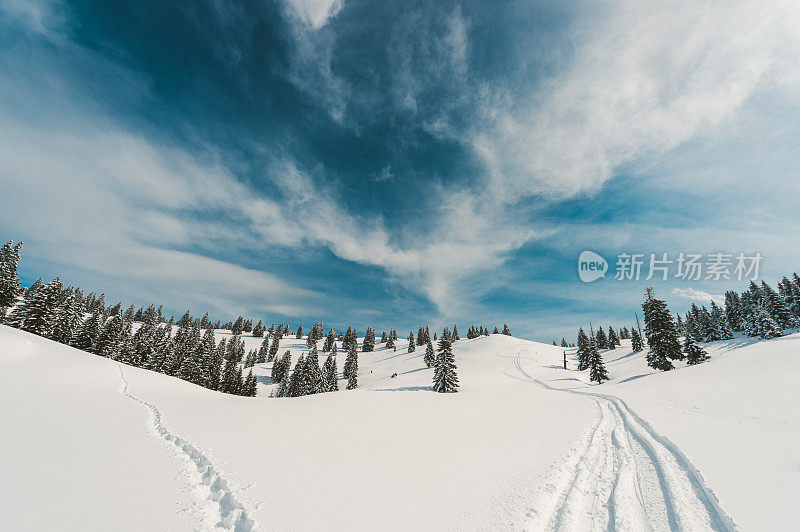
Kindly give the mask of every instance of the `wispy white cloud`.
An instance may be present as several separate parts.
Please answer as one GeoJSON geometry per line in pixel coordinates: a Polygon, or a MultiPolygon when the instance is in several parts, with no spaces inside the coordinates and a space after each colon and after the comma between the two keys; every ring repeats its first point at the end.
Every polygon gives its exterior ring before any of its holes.
{"type": "Polygon", "coordinates": [[[299,22],[305,26],[313,30],[317,30],[327,24],[329,20],[337,15],[344,5],[343,0],[285,0],[288,7],[299,22]]]}
{"type": "Polygon", "coordinates": [[[655,154],[661,154],[694,137],[715,132],[758,90],[768,90],[787,61],[797,66],[800,16],[793,2],[774,2],[767,11],[761,2],[746,0],[735,2],[651,2],[629,1],[607,4],[605,16],[577,23],[574,55],[567,66],[529,94],[510,94],[502,88],[490,88],[481,102],[482,111],[473,129],[463,137],[481,158],[493,184],[510,200],[521,195],[542,194],[559,198],[595,191],[623,164],[655,154]]]}
{"type": "Polygon", "coordinates": [[[694,301],[707,304],[713,301],[714,302],[719,305],[724,304],[724,296],[711,294],[701,290],[697,290],[690,288],[680,288],[676,287],[671,290],[671,293],[687,300],[694,301]]]}

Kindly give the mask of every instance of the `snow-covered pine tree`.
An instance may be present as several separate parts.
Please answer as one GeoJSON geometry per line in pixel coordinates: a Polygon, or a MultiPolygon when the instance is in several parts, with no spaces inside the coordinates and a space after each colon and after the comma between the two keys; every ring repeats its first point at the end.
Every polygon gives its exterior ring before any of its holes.
{"type": "Polygon", "coordinates": [[[252,332],[252,336],[255,337],[263,337],[266,330],[266,328],[263,323],[263,320],[259,320],[257,324],[253,327],[252,332]]]}
{"type": "Polygon", "coordinates": [[[269,336],[265,336],[259,347],[256,357],[256,363],[261,364],[266,363],[269,354],[270,342],[269,336]]]}
{"type": "Polygon", "coordinates": [[[690,332],[687,332],[684,339],[684,353],[686,354],[687,364],[690,365],[694,365],[699,364],[709,359],[707,353],[699,346],[690,332]]]}
{"type": "Polygon", "coordinates": [[[580,326],[577,338],[577,355],[578,361],[577,370],[582,371],[588,367],[589,357],[589,338],[580,326]]]}
{"type": "Polygon", "coordinates": [[[596,346],[599,349],[608,349],[609,347],[608,343],[608,339],[605,333],[600,326],[595,336],[596,346]]]}
{"type": "Polygon", "coordinates": [[[415,351],[415,340],[412,332],[409,333],[408,342],[408,352],[410,353],[415,351]]]}
{"type": "Polygon", "coordinates": [[[713,300],[710,304],[711,308],[710,316],[712,327],[714,332],[714,336],[721,340],[726,340],[734,338],[733,332],[730,327],[723,311],[713,300]]]}
{"type": "Polygon", "coordinates": [[[504,328],[503,329],[502,334],[506,335],[511,336],[511,333],[509,328],[507,324],[504,324],[504,328]]]}
{"type": "Polygon", "coordinates": [[[500,333],[497,326],[495,326],[495,327],[492,334],[500,334],[500,333]]]}
{"type": "Polygon", "coordinates": [[[81,323],[82,314],[81,303],[79,296],[74,290],[69,290],[66,296],[59,306],[57,311],[53,329],[51,335],[52,339],[63,344],[68,344],[77,331],[81,323]]]}
{"type": "Polygon", "coordinates": [[[255,397],[257,393],[257,378],[253,374],[252,369],[251,369],[245,379],[242,391],[243,396],[251,397],[255,397]]]}
{"type": "Polygon", "coordinates": [[[244,380],[243,375],[242,368],[237,366],[233,389],[231,393],[237,395],[242,395],[242,392],[244,384],[244,380]]]}
{"type": "Polygon", "coordinates": [[[294,369],[289,378],[288,397],[298,397],[307,395],[308,391],[304,372],[305,366],[305,360],[303,355],[301,354],[296,363],[294,369]]]}
{"type": "Polygon", "coordinates": [[[325,341],[323,345],[322,352],[326,353],[330,351],[335,340],[335,334],[332,328],[327,335],[325,341]]]}
{"type": "Polygon", "coordinates": [[[357,387],[358,361],[358,354],[355,346],[352,343],[349,348],[345,364],[345,370],[344,377],[348,380],[346,389],[350,390],[357,387]]]}
{"type": "Polygon", "coordinates": [[[779,294],[784,300],[787,307],[796,318],[800,318],[800,289],[786,277],[783,277],[778,286],[779,294]]]}
{"type": "Polygon", "coordinates": [[[244,331],[244,318],[240,314],[237,318],[233,325],[231,330],[233,335],[241,335],[244,331]]]}
{"type": "Polygon", "coordinates": [[[291,353],[287,350],[282,357],[274,361],[271,372],[271,376],[273,383],[283,382],[291,365],[291,353]]]}
{"type": "Polygon", "coordinates": [[[568,346],[568,345],[564,337],[562,337],[561,346],[562,347],[567,348],[568,346]]]}
{"type": "Polygon", "coordinates": [[[191,349],[186,352],[181,361],[178,373],[178,377],[187,381],[202,385],[204,382],[204,376],[201,369],[200,354],[197,349],[191,349]]]}
{"type": "Polygon", "coordinates": [[[798,319],[786,304],[786,302],[773,288],[764,281],[761,281],[761,290],[763,295],[764,307],[781,329],[788,329],[797,327],[800,323],[798,323],[798,319]]]}
{"type": "Polygon", "coordinates": [[[52,281],[41,286],[35,290],[29,289],[23,301],[19,303],[12,313],[12,320],[16,323],[22,322],[19,326],[22,330],[41,336],[49,338],[53,329],[56,319],[61,292],[63,287],[58,276],[52,281]],[[20,317],[15,319],[15,314],[20,317]]]}
{"type": "Polygon", "coordinates": [[[390,334],[387,339],[386,343],[386,347],[387,349],[391,349],[395,348],[395,342],[392,335],[390,334]]]}
{"type": "Polygon", "coordinates": [[[384,330],[381,337],[381,339],[380,343],[385,344],[387,341],[387,334],[384,330]]]}
{"type": "Polygon", "coordinates": [[[602,357],[593,339],[589,339],[587,360],[588,364],[590,380],[592,382],[596,382],[601,385],[604,380],[610,379],[603,363],[602,357]]]}
{"type": "Polygon", "coordinates": [[[323,378],[322,372],[319,363],[319,358],[316,346],[313,346],[306,358],[304,370],[305,386],[308,394],[322,393],[324,391],[323,378]]]}
{"type": "Polygon", "coordinates": [[[303,335],[303,330],[302,321],[298,327],[296,334],[296,339],[301,339],[303,335]]]}
{"type": "Polygon", "coordinates": [[[364,338],[362,342],[362,352],[370,352],[374,351],[375,343],[376,338],[374,329],[370,328],[367,328],[364,338]]]}
{"type": "Polygon", "coordinates": [[[725,294],[725,314],[728,324],[732,331],[743,331],[743,320],[741,299],[737,293],[733,291],[727,291],[725,294]]]}
{"type": "Polygon", "coordinates": [[[0,249],[0,309],[12,307],[16,303],[17,298],[20,294],[20,282],[17,270],[22,248],[22,241],[14,245],[13,240],[9,240],[0,249]]]}
{"type": "Polygon", "coordinates": [[[646,291],[646,300],[642,305],[645,323],[645,332],[647,336],[649,351],[646,357],[649,366],[659,370],[670,370],[674,368],[671,360],[685,358],[678,339],[678,334],[665,302],[654,297],[652,288],[648,287],[646,291]]]}
{"type": "Polygon", "coordinates": [[[86,318],[79,327],[77,332],[71,340],[70,345],[78,349],[89,352],[93,352],[95,343],[99,334],[101,328],[103,324],[101,312],[95,311],[92,315],[86,318]]]}
{"type": "Polygon", "coordinates": [[[219,390],[221,378],[223,362],[225,358],[226,348],[226,339],[222,338],[217,346],[215,346],[209,361],[208,375],[205,386],[210,389],[215,390],[219,390]]]}
{"type": "Polygon", "coordinates": [[[428,368],[433,367],[435,360],[436,356],[430,338],[426,345],[426,349],[425,354],[423,360],[428,368]]]}
{"type": "Polygon", "coordinates": [[[101,329],[94,347],[94,353],[100,356],[114,359],[118,358],[119,354],[120,343],[123,338],[123,327],[124,323],[121,314],[113,314],[101,329]]]}
{"type": "Polygon", "coordinates": [[[454,326],[452,334],[452,341],[459,341],[460,339],[456,323],[454,326]]]}
{"type": "Polygon", "coordinates": [[[609,326],[608,341],[610,350],[616,347],[621,345],[620,340],[613,328],[613,327],[609,326]]]}
{"type": "Polygon", "coordinates": [[[633,352],[639,352],[643,350],[643,342],[641,337],[637,329],[632,329],[631,336],[631,346],[633,352]]]}
{"type": "Polygon", "coordinates": [[[175,339],[171,339],[163,351],[164,360],[161,366],[161,372],[167,375],[173,376],[177,376],[181,362],[179,354],[178,355],[179,350],[175,342],[175,339]]]}
{"type": "Polygon", "coordinates": [[[433,390],[440,393],[453,393],[458,391],[459,383],[457,375],[457,369],[451,343],[449,332],[445,329],[439,341],[438,352],[434,363],[433,390]]]}
{"type": "Polygon", "coordinates": [[[271,362],[275,360],[280,347],[280,337],[276,335],[273,339],[269,351],[268,355],[267,362],[271,362]]]}
{"type": "Polygon", "coordinates": [[[323,376],[324,390],[322,391],[329,392],[338,391],[338,382],[336,358],[335,355],[331,354],[327,358],[322,370],[323,376]]]}
{"type": "Polygon", "coordinates": [[[758,306],[755,312],[754,323],[757,336],[763,339],[768,339],[783,336],[781,328],[766,309],[762,306],[758,306]]]}

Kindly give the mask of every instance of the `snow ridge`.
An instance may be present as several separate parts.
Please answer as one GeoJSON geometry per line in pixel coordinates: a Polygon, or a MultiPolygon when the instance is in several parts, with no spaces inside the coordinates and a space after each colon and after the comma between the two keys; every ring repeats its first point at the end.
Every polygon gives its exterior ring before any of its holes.
{"type": "Polygon", "coordinates": [[[160,410],[154,405],[135,396],[128,392],[128,383],[121,365],[117,364],[121,381],[120,394],[143,406],[149,413],[149,428],[154,435],[173,445],[186,460],[186,470],[193,484],[191,491],[202,499],[203,514],[202,519],[205,528],[219,529],[235,532],[249,532],[257,528],[255,520],[248,516],[246,509],[235,497],[227,482],[214,467],[210,460],[201,452],[188,442],[166,429],[162,423],[160,410]]]}
{"type": "Polygon", "coordinates": [[[719,502],[693,465],[675,445],[657,432],[617,397],[595,393],[555,388],[529,375],[521,366],[522,345],[513,357],[516,368],[526,379],[546,389],[586,396],[595,404],[595,415],[591,426],[573,448],[559,467],[553,484],[539,502],[530,524],[532,529],[543,530],[575,529],[686,530],[710,529],[720,531],[734,531],[738,528],[719,506],[719,502]]]}

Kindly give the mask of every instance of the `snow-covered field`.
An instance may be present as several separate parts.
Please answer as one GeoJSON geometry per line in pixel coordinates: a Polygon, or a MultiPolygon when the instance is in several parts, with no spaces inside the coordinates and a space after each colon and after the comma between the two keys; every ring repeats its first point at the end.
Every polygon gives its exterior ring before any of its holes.
{"type": "MultiPolygon", "coordinates": [[[[759,342],[741,339],[707,345],[711,362],[660,374],[647,368],[643,353],[632,354],[627,346],[603,353],[612,381],[589,387],[586,375],[562,368],[562,348],[497,335],[454,343],[461,387],[457,395],[430,392],[432,370],[424,369],[422,348],[409,354],[402,339],[396,352],[384,349],[359,354],[359,389],[297,398],[269,399],[269,364],[257,365],[259,396],[253,399],[216,393],[175,378],[119,364],[0,325],[0,505],[4,509],[3,530],[182,530],[215,527],[275,530],[610,529],[687,529],[796,530],[800,525],[797,495],[800,491],[800,335],[759,342]]],[[[306,342],[286,338],[280,348],[291,350],[295,361],[306,342]]],[[[262,339],[246,338],[247,349],[256,348],[262,339]]]]}

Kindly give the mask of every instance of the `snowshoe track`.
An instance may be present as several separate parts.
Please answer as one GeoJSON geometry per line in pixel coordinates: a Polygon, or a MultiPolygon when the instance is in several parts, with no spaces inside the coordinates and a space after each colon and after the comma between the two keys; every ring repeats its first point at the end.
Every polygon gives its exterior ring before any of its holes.
{"type": "Polygon", "coordinates": [[[529,527],[535,530],[700,530],[733,531],[738,528],[719,506],[718,500],[706,485],[698,471],[676,446],[657,432],[617,397],[601,394],[555,388],[529,375],[521,365],[522,350],[520,346],[514,358],[514,364],[522,376],[533,383],[546,389],[585,396],[595,404],[594,418],[590,426],[557,469],[556,477],[545,494],[537,504],[529,527]]]}
{"type": "Polygon", "coordinates": [[[149,413],[149,427],[152,433],[168,444],[173,445],[186,461],[186,468],[191,484],[191,492],[201,499],[202,523],[204,529],[218,529],[236,532],[249,532],[256,529],[256,523],[247,513],[246,509],[235,497],[227,482],[219,473],[208,458],[187,441],[172,433],[162,425],[160,410],[154,405],[135,396],[128,392],[128,383],[121,365],[117,364],[121,381],[120,394],[143,406],[149,413]]]}

